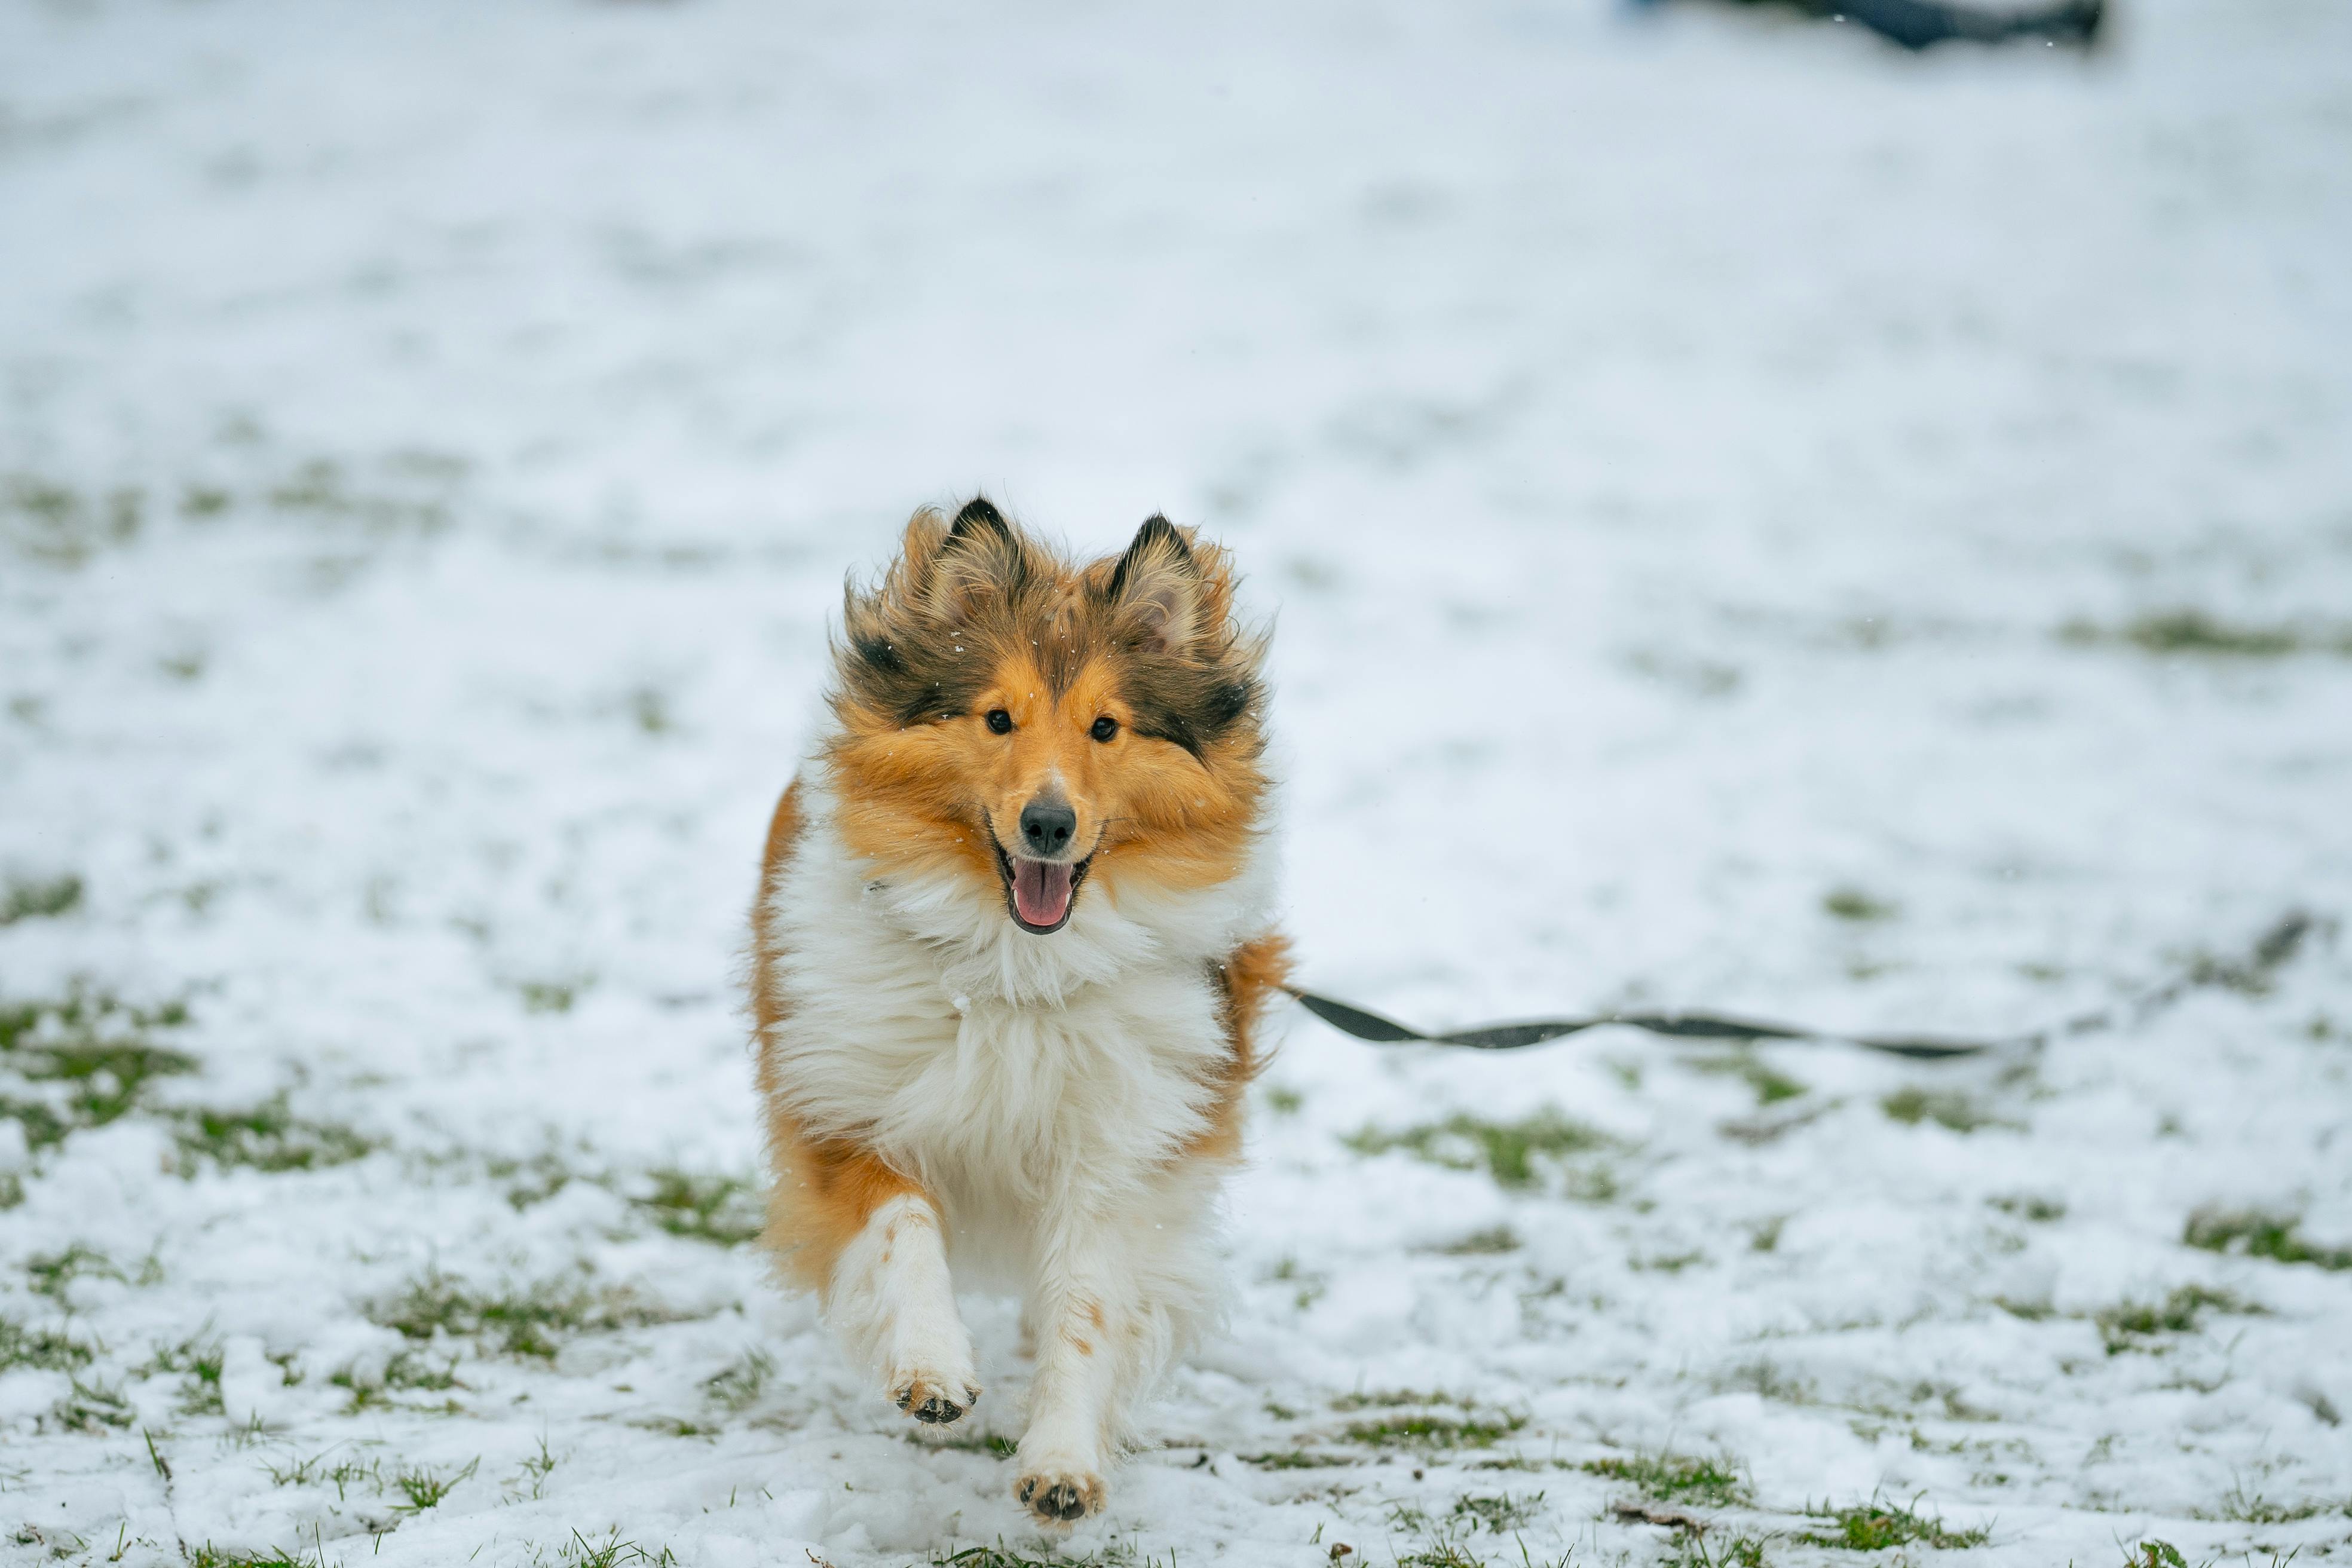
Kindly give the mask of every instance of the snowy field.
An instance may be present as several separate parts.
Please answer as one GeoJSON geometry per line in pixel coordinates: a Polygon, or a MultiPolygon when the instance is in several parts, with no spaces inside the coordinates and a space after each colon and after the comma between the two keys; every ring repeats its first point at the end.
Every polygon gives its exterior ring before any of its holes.
{"type": "Polygon", "coordinates": [[[2109,50],[1904,57],[1851,30],[1696,8],[1632,17],[1593,0],[1205,6],[15,3],[0,37],[0,1562],[881,1566],[1060,1556],[1102,1566],[2352,1563],[2352,8],[2334,0],[2127,0],[2109,50]],[[1940,1067],[1821,1046],[1707,1051],[1612,1029],[1503,1058],[1360,1046],[1294,1016],[1231,1194],[1232,1328],[1177,1374],[1103,1516],[1048,1543],[1008,1496],[1022,1378],[1009,1306],[970,1302],[992,1394],[942,1445],[860,1385],[749,1246],[758,1154],[732,974],[766,812],[810,729],[843,573],[877,563],[910,508],[983,489],[1044,531],[1107,552],[1158,507],[1231,544],[1274,617],[1288,911],[1307,983],[1431,1026],[1631,1003],[1730,1008],[1843,1027],[2008,1032],[2187,980],[2175,1004],[2111,1032],[1940,1067]]]}

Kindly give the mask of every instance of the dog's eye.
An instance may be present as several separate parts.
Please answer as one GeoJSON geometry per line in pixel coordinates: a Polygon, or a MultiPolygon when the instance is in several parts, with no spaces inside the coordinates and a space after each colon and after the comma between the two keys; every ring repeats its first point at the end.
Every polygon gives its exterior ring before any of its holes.
{"type": "Polygon", "coordinates": [[[1108,716],[1097,718],[1090,729],[1092,739],[1099,742],[1108,742],[1117,734],[1118,727],[1117,721],[1108,716]]]}
{"type": "Polygon", "coordinates": [[[993,732],[999,734],[1009,733],[1013,727],[1012,717],[1007,710],[1001,709],[988,710],[985,719],[988,728],[993,732]]]}

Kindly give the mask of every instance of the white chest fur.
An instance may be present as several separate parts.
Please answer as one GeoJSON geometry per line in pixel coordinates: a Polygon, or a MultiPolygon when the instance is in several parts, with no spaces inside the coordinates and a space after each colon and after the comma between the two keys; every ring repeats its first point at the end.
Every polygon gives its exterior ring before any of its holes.
{"type": "Polygon", "coordinates": [[[808,780],[805,825],[793,858],[763,910],[782,1016],[765,1042],[791,1112],[812,1134],[854,1136],[926,1184],[946,1207],[960,1253],[1012,1263],[1045,1212],[1107,1211],[1135,1202],[1186,1142],[1202,1131],[1227,1046],[1210,967],[1266,925],[1261,856],[1235,879],[1199,892],[1160,896],[1097,882],[1084,889],[1065,929],[1047,937],[1021,932],[1005,915],[998,890],[954,879],[895,879],[850,853],[832,826],[830,797],[808,780]]]}

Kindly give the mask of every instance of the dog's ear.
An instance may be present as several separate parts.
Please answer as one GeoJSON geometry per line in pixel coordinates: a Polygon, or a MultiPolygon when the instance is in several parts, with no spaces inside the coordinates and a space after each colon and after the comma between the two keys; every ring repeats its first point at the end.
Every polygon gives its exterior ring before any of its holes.
{"type": "Polygon", "coordinates": [[[948,536],[950,541],[972,539],[983,535],[992,535],[997,539],[1011,542],[1011,527],[995,506],[983,495],[974,495],[957,513],[950,524],[948,536]]]}
{"type": "Polygon", "coordinates": [[[1160,514],[1149,517],[1111,572],[1106,596],[1128,639],[1145,653],[1191,654],[1202,637],[1202,582],[1198,563],[1183,533],[1160,514]]]}
{"type": "Polygon", "coordinates": [[[983,496],[975,496],[958,510],[932,559],[923,599],[928,614],[950,627],[963,624],[992,596],[1012,596],[1029,578],[1029,552],[998,509],[983,496]]]}

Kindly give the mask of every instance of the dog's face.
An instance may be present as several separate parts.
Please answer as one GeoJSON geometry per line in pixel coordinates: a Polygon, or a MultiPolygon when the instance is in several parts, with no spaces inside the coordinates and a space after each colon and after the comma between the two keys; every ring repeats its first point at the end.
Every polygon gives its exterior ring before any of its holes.
{"type": "Polygon", "coordinates": [[[856,850],[889,867],[971,876],[1002,887],[1008,919],[1038,936],[1061,930],[1089,880],[1193,888],[1230,877],[1242,858],[1264,795],[1259,670],[1264,647],[1232,624],[1233,578],[1223,552],[1153,517],[1123,553],[1080,568],[1061,562],[977,499],[949,521],[928,510],[909,523],[900,556],[876,588],[849,590],[831,701],[842,729],[826,753],[836,781],[840,829],[856,850]]]}

